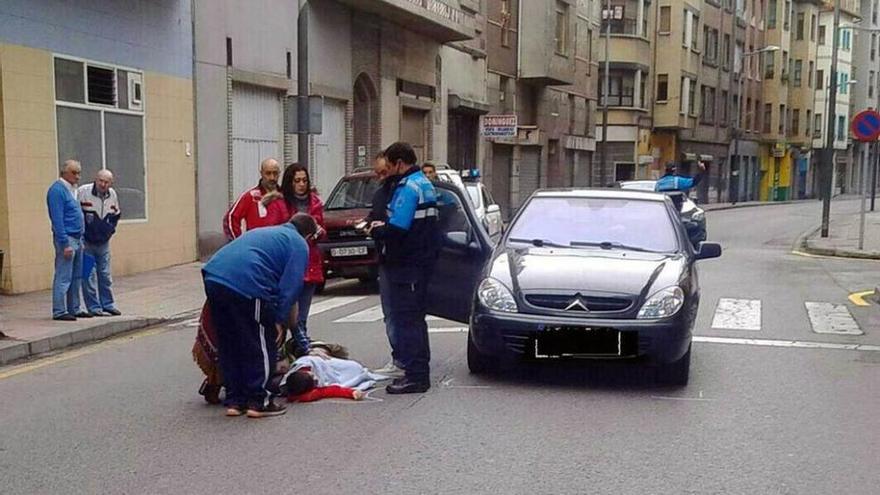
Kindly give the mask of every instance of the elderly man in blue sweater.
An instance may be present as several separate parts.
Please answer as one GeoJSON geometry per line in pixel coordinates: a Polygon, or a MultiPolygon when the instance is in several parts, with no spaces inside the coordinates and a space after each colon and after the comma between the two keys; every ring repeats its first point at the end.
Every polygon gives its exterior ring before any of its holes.
{"type": "Polygon", "coordinates": [[[313,218],[305,214],[296,214],[287,224],[251,230],[219,249],[203,268],[205,292],[217,335],[220,361],[226,395],[227,416],[269,417],[284,414],[286,407],[275,403],[266,387],[277,361],[277,340],[282,338],[292,319],[291,312],[302,288],[309,250],[305,237],[312,237],[318,229],[313,218]]]}
{"type": "Polygon", "coordinates": [[[92,317],[88,313],[80,310],[80,292],[82,272],[82,239],[84,228],[83,213],[76,196],[77,192],[76,186],[81,178],[81,164],[75,160],[67,160],[62,165],[60,178],[52,184],[47,193],[47,203],[52,229],[55,251],[55,272],[53,284],[53,303],[52,314],[54,320],[65,321],[75,321],[77,317],[92,317]]]}

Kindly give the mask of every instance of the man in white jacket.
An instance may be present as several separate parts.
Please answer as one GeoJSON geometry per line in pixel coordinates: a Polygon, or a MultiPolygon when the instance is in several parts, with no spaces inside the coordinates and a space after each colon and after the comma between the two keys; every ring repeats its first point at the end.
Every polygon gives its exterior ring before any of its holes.
{"type": "Polygon", "coordinates": [[[115,232],[121,213],[116,191],[112,187],[113,175],[109,170],[103,169],[98,171],[94,182],[80,187],[77,193],[77,198],[82,208],[85,222],[84,253],[94,259],[96,275],[84,273],[83,292],[87,311],[92,316],[117,316],[122,313],[115,306],[112,290],[111,259],[109,244],[110,239],[115,232]]]}

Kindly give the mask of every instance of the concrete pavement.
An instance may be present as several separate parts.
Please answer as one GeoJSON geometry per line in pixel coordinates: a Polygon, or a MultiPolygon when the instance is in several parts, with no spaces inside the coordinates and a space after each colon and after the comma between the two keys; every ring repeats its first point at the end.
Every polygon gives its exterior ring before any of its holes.
{"type": "Polygon", "coordinates": [[[51,316],[51,291],[43,291],[0,297],[0,331],[3,335],[0,339],[0,364],[86,342],[99,340],[117,334],[150,326],[189,315],[198,310],[205,301],[200,272],[201,263],[191,263],[130,276],[117,278],[114,282],[114,294],[118,308],[123,312],[123,316],[82,319],[72,322],[52,321],[51,316]]]}
{"type": "Polygon", "coordinates": [[[865,225],[863,249],[859,249],[858,243],[860,226],[860,215],[858,210],[835,215],[832,208],[832,220],[829,225],[829,237],[821,238],[819,227],[811,229],[802,239],[800,246],[802,250],[810,254],[853,258],[876,259],[880,260],[880,211],[867,212],[865,218],[865,225]]]}

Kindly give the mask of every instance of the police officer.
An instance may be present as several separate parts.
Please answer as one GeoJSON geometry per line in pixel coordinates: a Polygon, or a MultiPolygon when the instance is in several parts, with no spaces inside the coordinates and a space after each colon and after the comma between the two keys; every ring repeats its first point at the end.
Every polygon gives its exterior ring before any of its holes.
{"type": "Polygon", "coordinates": [[[697,186],[703,177],[706,168],[704,164],[700,161],[698,174],[694,177],[681,176],[677,174],[677,168],[674,162],[669,162],[665,168],[665,173],[662,177],[658,179],[655,185],[655,191],[660,192],[677,191],[686,192],[697,186]]]}
{"type": "Polygon", "coordinates": [[[384,154],[392,176],[401,176],[391,191],[387,222],[375,221],[369,226],[370,235],[384,244],[384,255],[381,260],[384,275],[388,276],[388,310],[386,324],[391,326],[395,338],[393,343],[395,358],[404,370],[404,376],[393,381],[385,390],[390,394],[422,393],[430,389],[430,353],[427,324],[425,320],[427,305],[427,288],[439,251],[436,190],[416,164],[416,155],[411,145],[398,141],[387,148],[384,154]]]}

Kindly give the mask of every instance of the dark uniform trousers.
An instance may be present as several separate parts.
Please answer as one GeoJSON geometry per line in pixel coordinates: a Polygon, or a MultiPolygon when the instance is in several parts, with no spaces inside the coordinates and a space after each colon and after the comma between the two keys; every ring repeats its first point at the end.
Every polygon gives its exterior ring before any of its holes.
{"type": "Polygon", "coordinates": [[[390,312],[388,326],[393,329],[393,339],[392,343],[394,359],[399,362],[407,377],[415,381],[428,381],[430,374],[430,351],[428,329],[426,321],[427,301],[427,288],[433,271],[432,266],[385,266],[385,271],[388,275],[389,301],[388,308],[390,312]]]}

